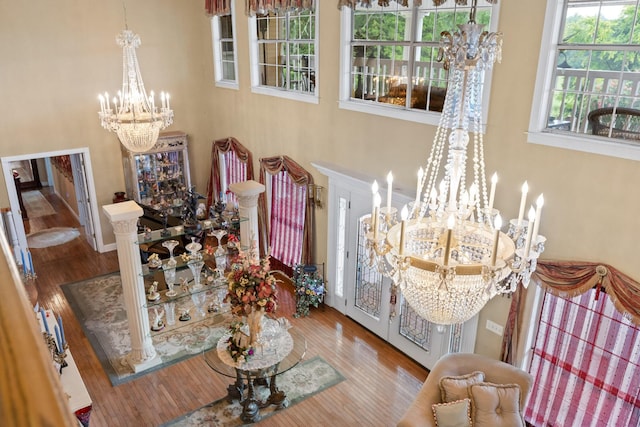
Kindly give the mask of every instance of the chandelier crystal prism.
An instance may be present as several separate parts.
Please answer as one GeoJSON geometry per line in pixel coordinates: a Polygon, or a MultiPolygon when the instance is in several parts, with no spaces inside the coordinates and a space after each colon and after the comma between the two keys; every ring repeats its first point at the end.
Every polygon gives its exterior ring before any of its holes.
{"type": "Polygon", "coordinates": [[[502,219],[494,204],[497,175],[492,176],[488,198],[485,171],[482,117],[482,90],[485,71],[501,60],[502,33],[489,33],[475,22],[476,4],[473,0],[469,22],[459,25],[456,32],[442,32],[439,59],[449,71],[447,90],[443,110],[426,165],[419,170],[415,201],[402,209],[401,218],[397,218],[397,209],[391,206],[393,175],[387,175],[387,205],[381,208],[377,182],[371,187],[374,194],[372,214],[367,223],[367,248],[372,266],[391,279],[394,287],[399,286],[403,296],[411,308],[421,317],[433,323],[444,325],[463,323],[478,313],[490,299],[499,294],[513,293],[519,284],[527,286],[546,239],[537,233],[544,200],[542,194],[538,197],[535,210],[532,206],[525,220],[524,215],[528,190],[527,182],[523,184],[518,218],[509,221],[507,233],[501,231],[502,219]],[[468,151],[471,151],[472,167],[467,170],[468,151]]]}
{"type": "Polygon", "coordinates": [[[160,98],[161,105],[159,112],[155,104],[155,95],[152,91],[147,95],[142,78],[136,54],[136,50],[141,42],[138,35],[125,28],[117,37],[116,41],[123,49],[123,81],[121,91],[110,100],[108,93],[100,94],[99,97],[101,109],[99,115],[102,127],[116,133],[122,144],[131,152],[145,152],[152,148],[157,141],[160,130],[165,128],[172,124],[174,114],[170,107],[170,97],[168,93],[162,92],[160,98]]]}

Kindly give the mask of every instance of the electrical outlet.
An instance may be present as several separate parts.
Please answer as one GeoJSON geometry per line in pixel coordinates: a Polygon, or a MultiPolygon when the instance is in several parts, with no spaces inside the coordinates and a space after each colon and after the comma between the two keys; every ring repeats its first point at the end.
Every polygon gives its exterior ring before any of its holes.
{"type": "Polygon", "coordinates": [[[486,327],[488,330],[500,336],[504,335],[503,334],[503,326],[500,325],[490,320],[487,320],[486,327]]]}

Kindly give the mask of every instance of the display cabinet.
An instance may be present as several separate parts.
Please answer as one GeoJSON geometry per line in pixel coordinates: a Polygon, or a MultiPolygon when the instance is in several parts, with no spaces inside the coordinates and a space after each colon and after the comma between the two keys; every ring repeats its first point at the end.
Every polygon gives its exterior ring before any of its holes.
{"type": "Polygon", "coordinates": [[[156,209],[167,207],[179,211],[182,204],[184,193],[191,185],[189,168],[187,135],[183,132],[175,131],[161,133],[157,142],[151,150],[143,153],[134,153],[122,148],[125,180],[127,195],[133,200],[143,205],[156,209]]]}

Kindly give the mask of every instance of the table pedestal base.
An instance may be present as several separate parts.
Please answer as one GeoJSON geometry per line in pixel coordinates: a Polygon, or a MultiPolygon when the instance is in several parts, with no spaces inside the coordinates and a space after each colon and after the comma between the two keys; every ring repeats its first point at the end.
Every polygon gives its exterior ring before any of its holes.
{"type": "Polygon", "coordinates": [[[270,376],[265,376],[263,372],[253,372],[236,370],[236,379],[235,383],[228,386],[227,401],[238,401],[242,404],[243,410],[241,416],[242,421],[246,423],[253,423],[258,422],[261,418],[259,410],[268,406],[272,405],[276,406],[278,410],[288,407],[289,403],[285,392],[278,389],[276,384],[277,366],[275,366],[270,376]],[[269,396],[263,401],[257,399],[255,386],[269,386],[269,396]],[[246,382],[247,397],[244,396],[245,384],[246,382]]]}

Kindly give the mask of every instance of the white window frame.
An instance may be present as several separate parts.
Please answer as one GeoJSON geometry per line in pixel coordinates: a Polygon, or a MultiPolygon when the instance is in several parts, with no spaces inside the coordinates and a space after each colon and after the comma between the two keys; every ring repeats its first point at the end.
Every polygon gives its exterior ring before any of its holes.
{"type": "MultiPolygon", "coordinates": [[[[340,53],[339,105],[342,109],[424,124],[438,125],[441,113],[428,110],[410,110],[394,108],[386,105],[369,102],[360,102],[351,99],[351,89],[350,85],[351,73],[351,65],[352,9],[343,5],[341,11],[340,32],[341,36],[340,53]]],[[[483,105],[488,106],[483,111],[483,122],[486,123],[488,114],[493,71],[493,68],[485,73],[483,92],[483,105]]],[[[488,31],[493,32],[498,31],[499,16],[500,8],[498,3],[491,7],[491,20],[488,31]]]]}
{"type": "Polygon", "coordinates": [[[564,18],[565,0],[547,1],[547,5],[539,57],[536,82],[534,92],[528,134],[528,142],[552,147],[633,160],[640,160],[640,145],[627,143],[622,140],[613,140],[609,138],[595,136],[587,134],[571,134],[556,132],[547,128],[548,116],[548,105],[550,101],[551,88],[556,58],[558,54],[558,35],[564,18]]]}
{"type": "Polygon", "coordinates": [[[261,85],[260,77],[259,54],[259,46],[257,32],[257,21],[255,16],[248,17],[250,67],[251,89],[252,93],[265,95],[314,104],[319,104],[319,86],[321,78],[319,68],[320,59],[319,50],[319,20],[318,5],[314,11],[315,21],[314,47],[315,55],[315,85],[313,94],[288,90],[285,88],[279,88],[261,85]]]}
{"type": "Polygon", "coordinates": [[[212,47],[213,51],[214,81],[217,87],[239,90],[238,73],[238,63],[237,46],[236,27],[235,2],[231,2],[231,13],[232,37],[234,61],[233,60],[235,80],[225,79],[223,75],[222,54],[222,41],[229,41],[220,37],[220,16],[212,16],[211,21],[212,47]]]}

